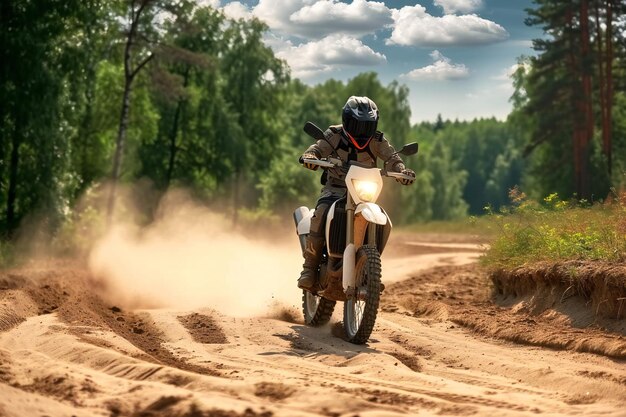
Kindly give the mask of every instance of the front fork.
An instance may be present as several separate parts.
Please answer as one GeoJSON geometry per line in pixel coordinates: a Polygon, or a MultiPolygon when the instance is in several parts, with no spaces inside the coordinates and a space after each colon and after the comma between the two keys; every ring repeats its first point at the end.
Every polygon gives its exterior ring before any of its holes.
{"type": "MultiPolygon", "coordinates": [[[[343,266],[342,283],[344,291],[347,295],[353,294],[356,286],[355,268],[356,262],[355,229],[355,211],[356,207],[352,197],[348,194],[346,205],[346,247],[343,254],[343,266]]],[[[367,233],[368,239],[367,244],[374,246],[376,245],[376,224],[372,223],[367,223],[367,233]]],[[[362,240],[358,243],[361,244],[362,240]]]]}

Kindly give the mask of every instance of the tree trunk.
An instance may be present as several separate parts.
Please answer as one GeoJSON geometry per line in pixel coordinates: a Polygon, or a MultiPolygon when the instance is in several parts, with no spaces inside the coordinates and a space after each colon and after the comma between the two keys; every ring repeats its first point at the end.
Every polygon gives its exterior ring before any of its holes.
{"type": "Polygon", "coordinates": [[[613,71],[612,71],[614,55],[613,48],[613,0],[608,0],[607,5],[606,28],[606,60],[605,67],[606,75],[605,79],[606,83],[606,120],[602,128],[606,130],[606,136],[603,136],[603,147],[604,151],[607,156],[607,160],[609,175],[612,175],[612,115],[614,88],[613,87],[613,71]]]}
{"type": "MultiPolygon", "coordinates": [[[[178,151],[178,147],[176,143],[179,127],[179,121],[183,106],[184,106],[187,99],[183,97],[178,100],[177,107],[175,112],[172,130],[170,134],[170,155],[166,177],[166,188],[169,188],[175,165],[175,159],[178,151]]],[[[188,79],[190,70],[188,66],[184,73],[183,88],[185,88],[188,86],[188,79]]]]}
{"type": "Polygon", "coordinates": [[[117,185],[120,176],[127,129],[130,104],[130,97],[132,89],[132,82],[137,74],[153,57],[152,53],[133,69],[131,59],[131,51],[139,22],[142,12],[151,0],[141,0],[138,10],[135,10],[135,0],[131,4],[131,23],[126,42],[124,53],[124,68],[125,82],[119,126],[114,157],[110,191],[107,210],[107,223],[110,227],[115,206],[115,198],[117,185]]]}
{"type": "Polygon", "coordinates": [[[79,133],[80,153],[80,164],[79,162],[80,172],[79,174],[81,182],[77,191],[78,193],[82,193],[85,189],[94,179],[94,173],[89,160],[92,133],[93,113],[93,108],[95,96],[96,77],[95,70],[95,62],[88,67],[87,83],[85,91],[85,111],[81,121],[79,133]]]}
{"type": "Polygon", "coordinates": [[[600,98],[600,110],[601,120],[603,151],[608,160],[607,144],[609,139],[610,132],[607,126],[607,100],[606,98],[607,88],[604,70],[604,62],[605,58],[604,53],[602,31],[600,17],[600,2],[605,0],[596,0],[595,5],[596,42],[597,51],[598,71],[599,92],[600,98]]]}
{"type": "Polygon", "coordinates": [[[240,186],[241,168],[237,166],[234,178],[233,191],[233,228],[236,228],[238,224],[238,214],[240,202],[239,200],[240,189],[239,191],[240,186]]]}
{"type": "Polygon", "coordinates": [[[7,234],[11,238],[17,226],[15,207],[17,198],[18,166],[19,168],[19,150],[22,140],[22,123],[21,118],[18,114],[14,120],[15,124],[13,132],[11,153],[9,171],[9,180],[7,200],[7,210],[6,214],[7,228],[7,234]]]}
{"type": "Polygon", "coordinates": [[[566,22],[565,26],[568,30],[569,34],[568,55],[568,60],[569,72],[572,80],[571,83],[571,94],[572,120],[572,142],[574,170],[574,188],[578,198],[580,198],[580,194],[582,190],[581,174],[582,170],[581,149],[581,123],[579,115],[580,105],[580,100],[577,95],[578,93],[578,79],[579,71],[574,47],[577,43],[572,31],[573,23],[573,10],[571,4],[566,12],[566,22]]]}
{"type": "Polygon", "coordinates": [[[132,84],[132,78],[126,77],[125,86],[123,96],[118,133],[116,143],[111,180],[110,192],[108,201],[107,214],[107,222],[110,226],[115,206],[116,190],[120,175],[127,128],[130,103],[130,96],[132,84]]]}
{"type": "Polygon", "coordinates": [[[590,200],[592,196],[589,165],[590,159],[590,144],[593,137],[594,131],[592,96],[592,72],[590,48],[589,13],[589,0],[582,0],[580,8],[580,25],[581,63],[580,67],[581,75],[583,96],[580,105],[581,115],[583,118],[580,134],[581,168],[581,192],[580,196],[585,199],[590,200]]]}

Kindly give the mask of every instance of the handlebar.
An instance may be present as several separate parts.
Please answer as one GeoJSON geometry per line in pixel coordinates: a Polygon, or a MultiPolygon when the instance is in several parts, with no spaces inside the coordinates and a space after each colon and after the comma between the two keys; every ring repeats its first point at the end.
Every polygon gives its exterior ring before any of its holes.
{"type": "Polygon", "coordinates": [[[307,163],[312,165],[316,165],[325,168],[331,168],[343,166],[340,160],[339,163],[335,163],[329,160],[319,159],[303,159],[302,161],[303,163],[307,163]]]}
{"type": "Polygon", "coordinates": [[[387,172],[385,175],[388,177],[403,179],[410,180],[415,180],[415,177],[410,176],[402,173],[396,172],[387,172]]]}
{"type": "MultiPolygon", "coordinates": [[[[339,159],[335,158],[327,158],[323,159],[303,159],[301,162],[319,166],[323,168],[336,168],[345,166],[344,162],[339,159]]],[[[393,178],[405,179],[410,180],[414,180],[414,177],[398,172],[388,172],[384,170],[380,170],[381,176],[385,176],[393,178]]],[[[353,165],[362,166],[358,162],[350,161],[346,164],[349,166],[353,165]]]]}

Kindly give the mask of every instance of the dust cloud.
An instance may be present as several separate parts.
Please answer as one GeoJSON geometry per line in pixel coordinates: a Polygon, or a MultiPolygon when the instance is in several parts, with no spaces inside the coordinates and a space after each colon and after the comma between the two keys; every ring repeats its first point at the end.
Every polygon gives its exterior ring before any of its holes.
{"type": "Polygon", "coordinates": [[[243,316],[262,315],[281,306],[290,309],[300,305],[301,293],[295,286],[302,262],[297,236],[272,236],[261,239],[247,236],[245,232],[233,232],[229,220],[198,205],[181,195],[174,193],[162,198],[155,221],[145,228],[122,222],[115,225],[95,244],[89,256],[89,266],[102,296],[110,302],[128,308],[211,308],[230,316],[243,316]]]}

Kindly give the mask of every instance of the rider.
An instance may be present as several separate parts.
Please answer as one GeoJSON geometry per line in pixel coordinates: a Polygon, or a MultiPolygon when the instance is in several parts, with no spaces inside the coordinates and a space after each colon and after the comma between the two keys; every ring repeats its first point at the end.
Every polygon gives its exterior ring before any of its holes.
{"type": "MultiPolygon", "coordinates": [[[[406,168],[402,160],[381,132],[376,130],[380,113],[375,103],[367,97],[350,96],[343,108],[342,124],[329,127],[324,134],[324,140],[318,140],[305,151],[299,160],[307,169],[318,170],[318,165],[304,162],[305,159],[318,159],[332,156],[345,162],[350,161],[356,161],[360,164],[367,167],[376,167],[378,157],[382,160],[387,171],[399,172],[415,178],[415,172],[406,168]]],[[[298,287],[305,289],[310,289],[314,287],[317,281],[317,270],[321,260],[324,243],[324,236],[323,227],[328,209],[335,201],[346,195],[345,174],[340,168],[331,168],[323,173],[322,178],[323,189],[310,224],[310,232],[307,238],[304,259],[303,270],[298,281],[298,287]]],[[[412,184],[414,180],[396,178],[404,185],[412,184]]]]}

